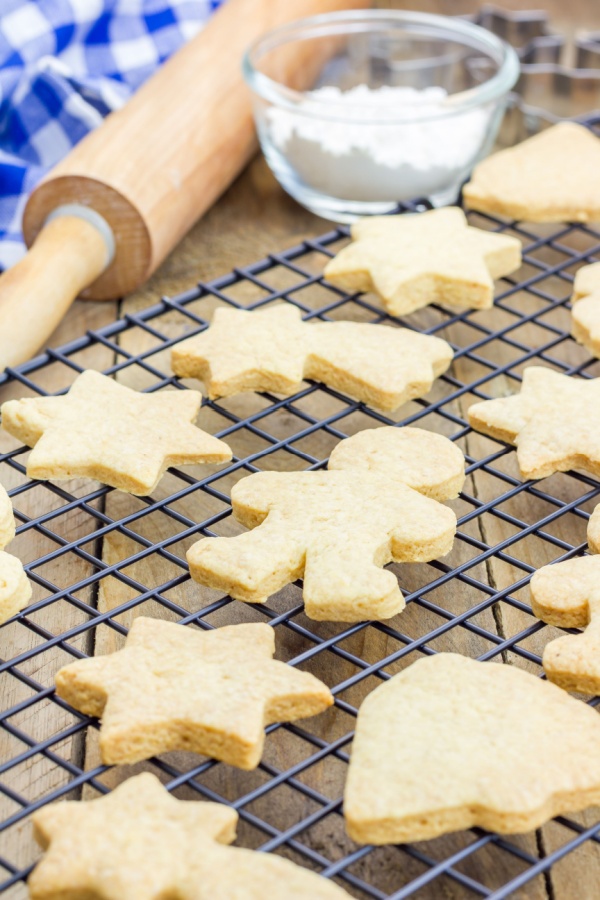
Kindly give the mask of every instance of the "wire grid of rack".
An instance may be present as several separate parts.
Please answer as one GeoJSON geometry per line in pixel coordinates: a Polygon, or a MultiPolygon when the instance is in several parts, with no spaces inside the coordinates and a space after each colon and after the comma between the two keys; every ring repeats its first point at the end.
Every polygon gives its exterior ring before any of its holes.
{"type": "Polygon", "coordinates": [[[99,348],[113,361],[103,371],[147,391],[187,388],[170,373],[168,348],[183,336],[204,329],[215,305],[257,308],[281,301],[297,305],[308,319],[350,319],[402,325],[447,338],[455,349],[455,362],[426,398],[405,405],[395,418],[383,415],[322,385],[310,383],[290,398],[254,394],[203,404],[201,424],[231,443],[235,456],[229,467],[170,470],[152,498],[134,498],[84,480],[72,483],[32,482],[25,474],[26,448],[13,445],[0,455],[0,481],[9,486],[18,521],[18,548],[35,588],[33,603],[0,631],[2,695],[15,701],[0,713],[1,888],[9,898],[26,896],[24,883],[38,852],[20,850],[31,812],[50,801],[97,797],[115,783],[115,771],[99,764],[96,722],[74,712],[53,694],[53,673],[69,660],[120,646],[132,615],[143,612],[205,629],[237,621],[267,621],[275,628],[280,657],[329,681],[337,706],[317,719],[270,727],[264,760],[255,773],[241,772],[191,754],[168,754],[147,764],[176,795],[231,803],[240,814],[239,844],[282,854],[335,880],[354,897],[562,897],[553,873],[571,878],[570,855],[598,873],[600,821],[594,814],[562,816],[532,836],[501,838],[477,829],[413,846],[375,848],[352,845],[343,829],[341,797],[355,714],[362,698],[385,678],[424,655],[450,649],[488,661],[510,663],[540,674],[542,646],[556,631],[532,617],[526,586],[535,565],[584,553],[586,522],[600,494],[600,484],[583,473],[565,473],[534,484],[520,481],[512,448],[470,431],[464,413],[472,401],[518,388],[524,366],[534,362],[583,378],[600,374],[598,363],[569,338],[568,300],[576,268],[600,255],[600,232],[586,225],[530,226],[470,213],[471,224],[520,236],[525,248],[521,272],[498,283],[494,310],[455,313],[434,307],[400,320],[387,317],[372,296],[349,295],[322,281],[323,264],[348,238],[343,227],[119,320],[6,373],[0,381],[16,396],[43,394],[36,378],[51,366],[57,373],[57,393],[65,390],[99,348]],[[340,439],[365,427],[408,423],[449,435],[466,453],[469,478],[455,508],[460,519],[453,553],[431,564],[395,566],[408,608],[390,622],[347,625],[311,622],[303,615],[300,584],[289,586],[264,606],[245,605],[191,583],[184,550],[201,535],[236,533],[228,498],[232,483],[249,471],[324,468],[329,450],[340,439]],[[37,560],[26,557],[32,530],[48,549],[37,560]],[[130,352],[127,339],[135,332],[145,349],[130,352]]]}

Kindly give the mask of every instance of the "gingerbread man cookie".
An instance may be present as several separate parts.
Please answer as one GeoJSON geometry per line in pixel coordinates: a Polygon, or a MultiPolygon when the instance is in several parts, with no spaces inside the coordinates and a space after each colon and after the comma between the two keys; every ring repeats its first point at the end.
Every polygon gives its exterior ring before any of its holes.
{"type": "Polygon", "coordinates": [[[191,576],[202,584],[224,591],[239,600],[260,604],[285,585],[303,576],[305,612],[312,619],[349,622],[390,618],[405,607],[395,574],[380,568],[388,562],[429,561],[450,551],[456,528],[456,514],[439,502],[457,496],[464,482],[464,458],[459,448],[443,436],[413,428],[384,427],[363,431],[339,443],[331,455],[328,471],[256,473],[238,482],[231,491],[234,516],[251,531],[235,537],[206,538],[193,545],[187,553],[191,576]]]}

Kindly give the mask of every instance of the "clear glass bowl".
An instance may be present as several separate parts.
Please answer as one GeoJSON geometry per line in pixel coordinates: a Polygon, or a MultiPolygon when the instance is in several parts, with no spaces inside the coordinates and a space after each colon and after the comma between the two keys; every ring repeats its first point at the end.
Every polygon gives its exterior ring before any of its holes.
{"type": "Polygon", "coordinates": [[[489,32],[464,20],[413,12],[369,10],[322,15],[300,20],[269,32],[250,47],[243,61],[244,75],[253,92],[255,121],[264,155],[283,188],[305,207],[326,218],[347,223],[358,216],[385,213],[402,201],[426,197],[436,206],[453,202],[474,164],[492,148],[509,94],[519,74],[518,58],[511,47],[489,32]]]}

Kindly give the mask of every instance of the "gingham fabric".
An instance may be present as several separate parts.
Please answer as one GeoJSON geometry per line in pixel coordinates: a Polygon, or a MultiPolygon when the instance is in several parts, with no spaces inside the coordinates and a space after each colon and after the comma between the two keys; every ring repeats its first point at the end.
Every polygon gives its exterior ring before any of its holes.
{"type": "Polygon", "coordinates": [[[0,268],[5,268],[17,261],[24,251],[21,235],[22,212],[28,195],[46,171],[54,165],[88,132],[99,125],[105,115],[122,105],[136,88],[168,57],[199,30],[209,16],[224,0],[0,0],[0,268]]]}

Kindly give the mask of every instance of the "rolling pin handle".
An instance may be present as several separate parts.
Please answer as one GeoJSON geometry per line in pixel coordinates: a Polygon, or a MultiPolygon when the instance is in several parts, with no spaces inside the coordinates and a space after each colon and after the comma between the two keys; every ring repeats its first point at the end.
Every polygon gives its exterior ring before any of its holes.
{"type": "Polygon", "coordinates": [[[29,359],[44,345],[76,297],[97,278],[109,266],[115,251],[114,237],[108,223],[95,211],[78,204],[59,207],[49,215],[31,248],[24,258],[0,276],[0,370],[16,365],[29,359]]]}
{"type": "Polygon", "coordinates": [[[59,217],[72,216],[80,218],[89,223],[99,232],[104,240],[106,246],[107,256],[105,264],[102,271],[108,268],[114,258],[115,252],[115,240],[113,232],[105,218],[93,209],[82,204],[73,203],[71,204],[63,204],[52,211],[45,220],[44,227],[50,222],[59,217]]]}

